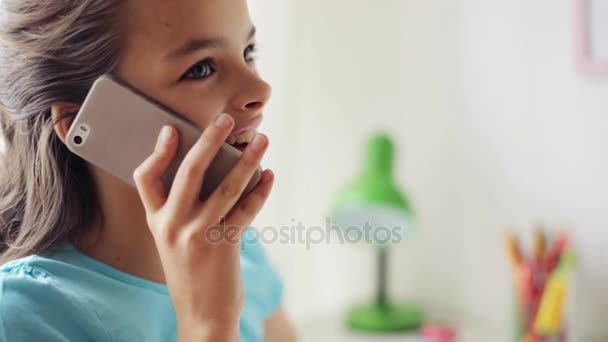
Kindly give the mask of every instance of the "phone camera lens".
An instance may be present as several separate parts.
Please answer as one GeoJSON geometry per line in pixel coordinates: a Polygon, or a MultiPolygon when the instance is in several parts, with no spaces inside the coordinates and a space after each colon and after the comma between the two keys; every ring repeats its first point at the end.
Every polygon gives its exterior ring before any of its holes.
{"type": "Polygon", "coordinates": [[[75,136],[74,139],[75,144],[77,145],[81,145],[83,141],[82,137],[80,136],[75,136]]]}

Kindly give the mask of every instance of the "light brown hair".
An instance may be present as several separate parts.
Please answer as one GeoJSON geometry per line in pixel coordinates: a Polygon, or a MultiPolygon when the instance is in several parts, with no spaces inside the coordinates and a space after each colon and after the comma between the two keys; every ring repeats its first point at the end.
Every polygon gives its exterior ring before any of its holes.
{"type": "Polygon", "coordinates": [[[0,263],[28,255],[42,253],[62,241],[75,237],[89,227],[100,211],[93,179],[84,161],[70,152],[55,134],[50,105],[57,100],[81,104],[96,78],[113,70],[117,64],[126,26],[124,0],[0,0],[0,135],[6,150],[0,153],[0,263]]]}

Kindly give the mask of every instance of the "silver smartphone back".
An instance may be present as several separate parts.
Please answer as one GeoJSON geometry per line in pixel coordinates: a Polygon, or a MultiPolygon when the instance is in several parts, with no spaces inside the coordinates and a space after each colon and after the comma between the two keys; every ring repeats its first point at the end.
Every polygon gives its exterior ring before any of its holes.
{"type": "MultiPolygon", "coordinates": [[[[172,110],[148,97],[144,94],[111,75],[103,75],[95,82],[72,124],[66,138],[66,144],[71,151],[85,160],[134,187],[133,171],[147,158],[152,154],[161,129],[166,125],[174,126],[179,134],[179,147],[173,162],[162,179],[165,185],[169,190],[178,169],[187,153],[202,134],[202,130],[172,110]]],[[[204,200],[215,190],[224,178],[240,159],[242,152],[225,142],[206,172],[200,198],[204,200]]],[[[242,196],[249,194],[261,179],[262,170],[259,165],[242,196]]]]}

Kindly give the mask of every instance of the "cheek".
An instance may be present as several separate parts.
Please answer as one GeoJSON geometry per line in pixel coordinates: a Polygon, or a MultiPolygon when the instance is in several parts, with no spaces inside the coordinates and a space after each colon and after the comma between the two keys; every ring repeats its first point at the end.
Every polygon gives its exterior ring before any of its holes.
{"type": "Polygon", "coordinates": [[[224,96],[217,91],[202,91],[198,92],[193,92],[189,95],[184,95],[191,92],[184,92],[178,95],[178,99],[176,99],[174,108],[186,118],[196,124],[203,129],[211,124],[215,118],[224,112],[227,102],[224,96]]]}

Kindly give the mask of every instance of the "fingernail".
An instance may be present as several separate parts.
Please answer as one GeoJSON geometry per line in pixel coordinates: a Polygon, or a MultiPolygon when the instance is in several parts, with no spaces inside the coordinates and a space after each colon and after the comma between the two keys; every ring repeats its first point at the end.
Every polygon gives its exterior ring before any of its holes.
{"type": "Polygon", "coordinates": [[[262,180],[263,183],[267,183],[274,177],[274,173],[270,170],[268,168],[264,174],[262,180]]]}
{"type": "Polygon", "coordinates": [[[161,131],[161,135],[160,136],[161,142],[166,144],[167,143],[171,141],[173,133],[172,129],[168,126],[164,126],[161,131]]]}
{"type": "Polygon", "coordinates": [[[222,114],[217,118],[216,122],[217,126],[221,128],[227,128],[231,126],[232,120],[230,119],[228,114],[222,114]]]}
{"type": "Polygon", "coordinates": [[[257,134],[252,142],[251,146],[253,150],[258,151],[262,151],[264,148],[266,144],[266,140],[264,136],[260,134],[257,134]]]}

